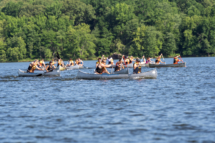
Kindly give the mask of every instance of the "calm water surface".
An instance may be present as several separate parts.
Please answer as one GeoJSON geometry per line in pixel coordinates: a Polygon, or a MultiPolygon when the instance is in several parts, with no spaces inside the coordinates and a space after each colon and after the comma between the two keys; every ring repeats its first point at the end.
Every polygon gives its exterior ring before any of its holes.
{"type": "MultiPolygon", "coordinates": [[[[26,69],[29,63],[0,63],[0,142],[102,142],[108,142],[112,143],[119,142],[209,142],[215,142],[215,58],[183,58],[187,63],[187,67],[183,68],[162,68],[158,69],[158,79],[148,79],[134,80],[128,79],[106,80],[75,80],[77,70],[71,71],[62,71],[60,77],[18,77],[18,69],[26,69]]],[[[95,66],[95,61],[84,61],[85,66],[91,67],[95,66]]],[[[172,63],[173,59],[166,59],[166,63],[172,63]]],[[[83,69],[83,71],[92,72],[94,69],[83,69]]],[[[149,68],[142,68],[143,71],[149,71],[149,68]]]]}

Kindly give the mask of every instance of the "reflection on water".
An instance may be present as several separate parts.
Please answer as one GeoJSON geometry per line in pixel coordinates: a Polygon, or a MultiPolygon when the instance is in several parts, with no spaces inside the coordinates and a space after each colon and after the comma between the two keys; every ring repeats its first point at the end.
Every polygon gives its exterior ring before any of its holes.
{"type": "MultiPolygon", "coordinates": [[[[128,79],[106,80],[75,80],[77,70],[61,72],[61,77],[18,77],[18,69],[26,69],[29,63],[0,63],[0,142],[144,142],[215,142],[215,126],[214,122],[215,118],[215,68],[214,58],[184,58],[183,60],[187,62],[187,68],[158,68],[158,79],[144,79],[138,80],[128,79]]],[[[95,61],[84,61],[86,67],[95,67],[95,61]]],[[[92,72],[94,69],[82,69],[86,72],[92,72]]],[[[166,59],[166,63],[172,63],[172,59],[166,59]]],[[[143,71],[147,71],[152,70],[147,68],[142,68],[143,71]]]]}

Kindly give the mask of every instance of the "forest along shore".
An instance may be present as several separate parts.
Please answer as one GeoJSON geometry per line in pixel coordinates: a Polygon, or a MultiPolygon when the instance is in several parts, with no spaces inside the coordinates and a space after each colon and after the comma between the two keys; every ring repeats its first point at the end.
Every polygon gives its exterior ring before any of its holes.
{"type": "Polygon", "coordinates": [[[16,1],[0,0],[0,62],[13,61],[22,61],[26,59],[33,59],[37,58],[52,59],[58,51],[62,59],[76,58],[87,59],[94,59],[102,55],[110,55],[115,52],[125,55],[131,55],[137,57],[144,55],[147,57],[153,57],[163,53],[164,57],[175,56],[175,54],[179,54],[184,57],[191,56],[215,56],[215,1],[209,1],[190,0],[186,1],[176,0],[167,1],[153,0],[137,0],[133,1],[127,0],[115,0],[111,1],[91,0],[49,0],[45,1],[41,0],[31,1],[22,0],[16,1]]]}

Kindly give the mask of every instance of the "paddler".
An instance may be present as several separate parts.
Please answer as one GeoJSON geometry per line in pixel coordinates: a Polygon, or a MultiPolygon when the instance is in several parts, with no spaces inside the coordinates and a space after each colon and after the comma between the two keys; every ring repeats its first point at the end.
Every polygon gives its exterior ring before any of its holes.
{"type": "Polygon", "coordinates": [[[149,56],[146,61],[146,64],[151,63],[151,58],[149,56]]]}
{"type": "Polygon", "coordinates": [[[60,66],[65,67],[63,60],[61,58],[59,59],[58,60],[58,65],[56,66],[60,66]]]}
{"type": "Polygon", "coordinates": [[[129,64],[130,62],[130,58],[129,60],[128,55],[125,60],[125,65],[129,64]]]}
{"type": "MultiPolygon", "coordinates": [[[[104,66],[102,66],[102,73],[105,73],[110,74],[106,68],[106,59],[104,59],[103,58],[102,63],[104,66]]],[[[109,65],[108,67],[112,66],[113,65],[109,65]]]]}
{"type": "Polygon", "coordinates": [[[101,62],[104,58],[105,60],[105,56],[103,55],[102,55],[101,62]]]}
{"type": "Polygon", "coordinates": [[[179,64],[177,63],[183,60],[179,60],[180,54],[178,57],[177,54],[174,58],[173,64],[179,64]]]}
{"type": "Polygon", "coordinates": [[[83,62],[79,57],[78,59],[78,64],[79,66],[83,66],[83,62]]]}
{"type": "Polygon", "coordinates": [[[135,61],[133,57],[134,56],[130,56],[129,61],[130,65],[133,61],[135,61]]]}
{"type": "Polygon", "coordinates": [[[46,68],[45,64],[44,59],[43,59],[39,61],[39,67],[45,66],[44,67],[46,68]]]}
{"type": "Polygon", "coordinates": [[[143,55],[142,59],[142,63],[140,64],[145,64],[146,62],[145,56],[143,55]]]}
{"type": "Polygon", "coordinates": [[[133,74],[137,74],[141,73],[140,59],[137,58],[135,63],[133,65],[133,74]]]}
{"type": "Polygon", "coordinates": [[[113,58],[111,57],[109,57],[108,64],[109,64],[113,65],[114,63],[113,58]]]}
{"type": "Polygon", "coordinates": [[[29,73],[34,73],[35,69],[42,70],[42,69],[37,66],[38,64],[38,60],[33,61],[35,62],[30,63],[30,64],[27,71],[29,73]]]}
{"type": "Polygon", "coordinates": [[[57,61],[56,63],[54,59],[52,59],[52,62],[55,64],[57,64],[57,61]]]}
{"type": "Polygon", "coordinates": [[[70,61],[69,59],[67,66],[66,64],[67,67],[74,66],[74,63],[72,59],[70,57],[70,61]]]}
{"type": "Polygon", "coordinates": [[[161,59],[162,54],[159,56],[158,56],[155,62],[157,64],[164,63],[166,62],[162,62],[161,59]]]}
{"type": "Polygon", "coordinates": [[[120,60],[116,63],[115,72],[118,71],[122,70],[121,69],[121,66],[124,70],[124,67],[122,63],[122,59],[118,59],[120,60]]]}
{"type": "Polygon", "coordinates": [[[101,60],[101,58],[98,58],[98,62],[96,64],[96,68],[95,73],[97,74],[108,73],[109,75],[109,73],[106,68],[106,67],[110,67],[113,65],[105,65],[106,61],[105,59],[101,60]]]}
{"type": "Polygon", "coordinates": [[[46,70],[47,72],[51,72],[57,67],[54,66],[54,62],[50,61],[49,63],[50,64],[46,66],[46,70]]]}
{"type": "Polygon", "coordinates": [[[78,59],[75,60],[75,65],[78,65],[79,63],[78,59]]]}

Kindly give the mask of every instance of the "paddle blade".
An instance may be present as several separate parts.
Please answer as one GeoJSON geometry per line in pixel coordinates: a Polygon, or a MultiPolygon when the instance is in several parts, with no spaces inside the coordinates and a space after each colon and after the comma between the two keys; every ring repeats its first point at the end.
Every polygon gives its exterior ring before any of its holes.
{"type": "Polygon", "coordinates": [[[57,51],[57,58],[60,59],[59,53],[57,51]]]}

